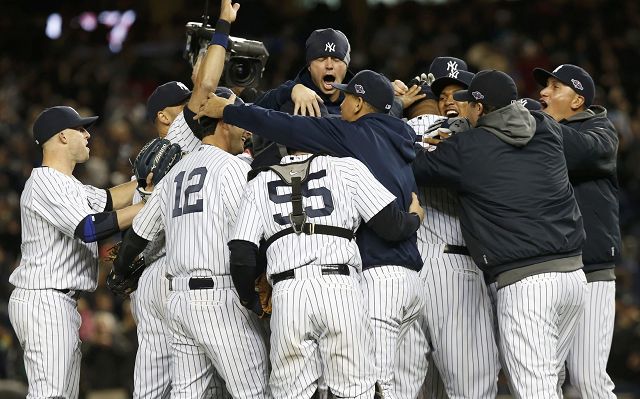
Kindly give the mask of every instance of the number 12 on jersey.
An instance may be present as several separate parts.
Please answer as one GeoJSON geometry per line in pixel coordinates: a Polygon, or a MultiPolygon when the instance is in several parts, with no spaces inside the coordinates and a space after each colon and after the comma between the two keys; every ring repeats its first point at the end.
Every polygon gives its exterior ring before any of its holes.
{"type": "Polygon", "coordinates": [[[198,167],[191,171],[186,179],[186,183],[192,182],[183,189],[186,171],[181,172],[175,176],[174,181],[176,185],[174,206],[172,213],[173,218],[187,214],[203,211],[203,199],[201,198],[190,204],[190,196],[201,191],[203,187],[208,168],[202,167],[198,167]]]}

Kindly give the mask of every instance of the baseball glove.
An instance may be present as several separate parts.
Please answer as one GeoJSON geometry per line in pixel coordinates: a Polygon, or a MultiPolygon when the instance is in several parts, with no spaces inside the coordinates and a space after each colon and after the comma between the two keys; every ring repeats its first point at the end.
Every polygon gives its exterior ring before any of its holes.
{"type": "Polygon", "coordinates": [[[133,172],[138,182],[138,186],[142,188],[146,187],[146,179],[149,173],[153,173],[152,181],[155,186],[183,156],[181,148],[178,144],[172,144],[169,140],[156,138],[146,144],[138,154],[133,164],[133,172]]]}
{"type": "MultiPolygon", "coordinates": [[[[112,267],[112,269],[107,277],[106,283],[108,288],[115,294],[123,298],[129,295],[137,289],[139,279],[146,267],[146,265],[143,257],[138,257],[129,267],[126,274],[117,274],[112,267]]],[[[107,261],[113,262],[117,256],[122,242],[119,242],[111,248],[110,247],[107,257],[107,261]]]]}
{"type": "Polygon", "coordinates": [[[266,273],[261,273],[255,282],[255,288],[259,298],[260,305],[262,309],[262,315],[258,314],[262,318],[266,318],[271,316],[272,310],[272,287],[267,280],[266,273]]]}

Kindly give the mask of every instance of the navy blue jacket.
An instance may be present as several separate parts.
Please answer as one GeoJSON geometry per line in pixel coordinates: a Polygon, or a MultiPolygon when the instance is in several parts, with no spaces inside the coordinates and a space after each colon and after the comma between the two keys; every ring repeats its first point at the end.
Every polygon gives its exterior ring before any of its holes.
{"type": "MultiPolygon", "coordinates": [[[[319,89],[312,80],[310,73],[306,67],[300,71],[295,79],[287,81],[275,88],[264,93],[261,97],[256,100],[254,104],[268,109],[281,110],[282,106],[291,100],[291,95],[293,87],[297,84],[302,84],[308,88],[315,91],[323,100],[329,114],[340,115],[340,105],[344,98],[344,93],[340,92],[338,99],[335,101],[331,101],[330,98],[319,89]]],[[[348,83],[353,74],[348,70],[343,83],[348,83]]]]}
{"type": "Polygon", "coordinates": [[[460,201],[459,214],[463,236],[475,263],[492,278],[503,272],[556,259],[568,258],[580,255],[585,235],[581,216],[569,180],[563,152],[562,135],[558,124],[546,115],[535,111],[530,114],[519,102],[490,113],[480,118],[475,128],[455,135],[439,144],[434,151],[418,151],[413,166],[417,184],[428,186],[438,185],[450,187],[458,192],[460,201]]]}
{"type": "MultiPolygon", "coordinates": [[[[411,167],[411,163],[415,156],[413,145],[415,138],[415,133],[404,121],[388,115],[379,113],[365,115],[353,123],[336,118],[319,118],[296,116],[255,106],[238,106],[230,105],[225,108],[223,116],[224,122],[237,126],[289,147],[316,153],[338,156],[347,156],[355,158],[364,163],[378,180],[396,197],[396,201],[400,208],[407,211],[411,200],[411,193],[417,190],[411,167]]],[[[357,237],[364,268],[385,265],[395,265],[404,266],[414,270],[420,270],[423,265],[416,244],[416,233],[407,241],[393,243],[384,241],[363,224],[358,230],[357,237]]]]}
{"type": "Polygon", "coordinates": [[[584,219],[584,226],[586,233],[586,240],[583,250],[584,273],[607,269],[613,269],[620,256],[621,240],[619,222],[618,182],[616,169],[618,138],[615,128],[607,117],[606,110],[599,106],[593,106],[589,109],[559,122],[562,129],[564,144],[564,151],[571,183],[575,192],[575,196],[584,219]]]}

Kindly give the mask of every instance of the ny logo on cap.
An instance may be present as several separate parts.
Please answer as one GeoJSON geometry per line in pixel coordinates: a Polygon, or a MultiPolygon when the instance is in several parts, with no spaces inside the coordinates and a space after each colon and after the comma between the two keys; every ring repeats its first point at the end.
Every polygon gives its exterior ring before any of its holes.
{"type": "Polygon", "coordinates": [[[325,51],[331,52],[335,52],[335,43],[331,42],[327,42],[325,45],[325,51]]]}
{"type": "Polygon", "coordinates": [[[512,103],[516,103],[518,102],[524,106],[526,106],[527,102],[528,102],[526,98],[521,98],[523,99],[516,100],[512,100],[511,103],[514,104],[512,103]]]}
{"type": "Polygon", "coordinates": [[[457,78],[459,73],[458,68],[458,63],[455,61],[448,61],[447,64],[447,71],[449,71],[449,77],[453,78],[457,78]]]}
{"type": "Polygon", "coordinates": [[[475,91],[471,93],[475,100],[480,100],[484,98],[484,95],[478,91],[475,91]]]}
{"type": "Polygon", "coordinates": [[[177,82],[177,85],[182,89],[186,91],[190,91],[189,90],[185,84],[181,82],[177,82]]]}
{"type": "Polygon", "coordinates": [[[365,94],[365,91],[362,85],[356,84],[355,83],[354,88],[356,92],[356,93],[361,94],[365,94]]]}
{"type": "Polygon", "coordinates": [[[579,90],[584,90],[583,86],[580,81],[579,81],[575,79],[571,79],[571,81],[574,87],[579,90]]]}

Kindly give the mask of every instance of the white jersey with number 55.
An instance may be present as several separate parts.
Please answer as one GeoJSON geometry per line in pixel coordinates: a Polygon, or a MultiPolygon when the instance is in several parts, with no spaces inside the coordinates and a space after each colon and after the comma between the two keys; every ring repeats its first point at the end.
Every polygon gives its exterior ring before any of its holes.
{"type": "MultiPolygon", "coordinates": [[[[307,179],[302,184],[301,189],[303,209],[307,217],[307,222],[344,228],[355,231],[363,220],[367,222],[380,211],[396,199],[382,184],[380,184],[362,162],[352,158],[338,158],[326,156],[318,156],[312,160],[307,179]]],[[[292,225],[288,215],[292,212],[291,192],[292,188],[283,181],[271,170],[258,175],[247,185],[242,202],[241,212],[232,239],[249,241],[258,245],[261,239],[266,239],[292,225]]],[[[316,234],[310,235],[289,234],[275,241],[267,250],[268,273],[273,274],[306,265],[348,264],[360,269],[362,261],[355,239],[350,241],[337,236],[316,234]]],[[[300,163],[305,161],[310,155],[285,156],[280,164],[300,163]]]]}
{"type": "Polygon", "coordinates": [[[167,273],[173,276],[204,276],[229,274],[229,252],[227,244],[238,214],[240,200],[246,180],[247,173],[250,169],[249,165],[236,157],[214,146],[204,144],[182,159],[162,180],[143,209],[135,218],[133,222],[134,232],[144,238],[150,241],[160,229],[165,228],[167,255],[167,273]]]}

